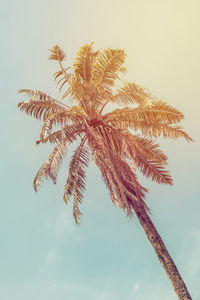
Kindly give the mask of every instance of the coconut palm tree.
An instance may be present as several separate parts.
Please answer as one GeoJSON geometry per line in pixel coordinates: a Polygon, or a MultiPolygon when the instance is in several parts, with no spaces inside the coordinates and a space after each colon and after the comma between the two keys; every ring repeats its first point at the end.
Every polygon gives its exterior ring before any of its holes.
{"type": "Polygon", "coordinates": [[[67,56],[57,45],[52,48],[49,59],[58,61],[59,69],[54,75],[60,90],[63,94],[61,101],[55,100],[50,96],[40,91],[24,89],[19,91],[28,95],[30,100],[18,103],[19,109],[43,121],[40,137],[36,144],[51,142],[55,147],[39,170],[34,180],[34,188],[36,193],[43,179],[49,178],[55,183],[60,166],[67,151],[68,146],[73,142],[78,142],[77,147],[73,154],[69,167],[69,172],[64,189],[64,201],[68,203],[69,197],[73,195],[73,214],[76,224],[80,224],[81,213],[78,205],[82,203],[86,177],[85,172],[92,158],[100,170],[104,181],[110,193],[113,203],[123,209],[128,217],[137,216],[162,265],[171,281],[175,291],[180,299],[192,299],[175,265],[149,216],[149,209],[145,202],[145,196],[147,189],[140,184],[136,175],[136,169],[140,170],[144,175],[159,183],[172,185],[172,179],[169,173],[165,168],[167,160],[166,155],[160,150],[159,145],[152,140],[160,136],[175,139],[182,137],[188,141],[192,139],[177,125],[184,117],[182,113],[173,107],[168,105],[163,100],[158,100],[146,89],[133,82],[123,82],[121,87],[115,88],[116,81],[120,82],[119,74],[126,70],[123,66],[126,56],[124,51],[119,49],[108,49],[93,51],[93,43],[82,46],[78,53],[71,73],[69,67],[65,67],[64,62],[67,56]],[[112,107],[117,104],[123,107],[105,111],[105,108],[109,103],[112,107]]]}

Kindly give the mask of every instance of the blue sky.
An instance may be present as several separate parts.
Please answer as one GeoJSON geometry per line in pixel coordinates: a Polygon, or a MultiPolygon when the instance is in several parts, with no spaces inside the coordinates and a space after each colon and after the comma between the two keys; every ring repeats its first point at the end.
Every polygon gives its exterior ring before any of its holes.
{"type": "Polygon", "coordinates": [[[44,183],[38,194],[34,193],[32,182],[37,171],[48,154],[49,147],[41,146],[36,148],[34,142],[38,139],[41,123],[18,111],[17,104],[22,98],[16,92],[21,88],[41,90],[59,98],[58,90],[51,76],[57,69],[56,63],[48,60],[48,50],[58,43],[66,53],[70,65],[73,61],[76,53],[84,43],[95,41],[95,48],[123,48],[127,54],[126,66],[129,71],[124,79],[141,84],[148,88],[158,97],[181,110],[185,116],[183,124],[186,131],[194,138],[195,142],[189,144],[183,140],[176,141],[164,140],[159,141],[169,158],[169,168],[174,179],[174,187],[168,187],[155,184],[140,177],[141,182],[150,190],[146,200],[152,211],[152,219],[166,244],[182,275],[194,300],[199,300],[200,265],[199,254],[200,250],[199,191],[199,153],[200,149],[199,136],[199,101],[200,41],[199,1],[162,1],[154,0],[96,1],[92,0],[66,1],[24,1],[3,1],[1,7],[1,89],[2,93],[1,108],[1,170],[0,177],[1,187],[0,234],[1,238],[0,257],[0,297],[5,300],[65,300],[119,300],[123,299],[150,300],[173,300],[177,299],[137,219],[128,220],[120,209],[113,206],[98,170],[92,163],[88,172],[87,189],[82,210],[83,214],[81,227],[77,227],[73,222],[71,202],[67,207],[62,199],[69,158],[65,161],[56,186],[48,182],[44,183]]]}

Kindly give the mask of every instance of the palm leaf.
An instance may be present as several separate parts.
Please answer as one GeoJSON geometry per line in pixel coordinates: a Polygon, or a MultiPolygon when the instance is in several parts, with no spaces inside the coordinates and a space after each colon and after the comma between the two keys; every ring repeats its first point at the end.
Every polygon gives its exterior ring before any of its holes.
{"type": "Polygon", "coordinates": [[[161,150],[159,147],[159,144],[153,142],[151,139],[137,135],[132,134],[129,131],[123,132],[125,147],[125,153],[128,152],[130,156],[134,158],[136,152],[138,155],[142,155],[145,159],[152,160],[164,164],[166,163],[167,157],[161,150]]]}
{"type": "Polygon", "coordinates": [[[149,124],[149,125],[141,127],[141,130],[142,134],[147,135],[147,136],[157,138],[162,135],[165,138],[177,139],[181,137],[185,138],[188,142],[194,141],[193,140],[187,133],[183,131],[181,126],[177,126],[161,124],[149,124]]]}
{"type": "Polygon", "coordinates": [[[81,137],[82,135],[85,131],[85,127],[81,124],[71,124],[73,125],[68,125],[63,128],[62,129],[50,134],[44,138],[40,140],[36,141],[37,146],[40,142],[45,143],[49,142],[55,144],[53,143],[58,143],[62,141],[63,140],[65,140],[71,143],[77,139],[77,137],[81,137]]]}
{"type": "Polygon", "coordinates": [[[150,92],[146,89],[140,86],[135,83],[126,83],[123,87],[117,90],[113,98],[113,102],[118,103],[116,104],[123,105],[135,104],[143,105],[147,103],[148,101],[152,101],[154,98],[150,92]]]}
{"type": "Polygon", "coordinates": [[[94,156],[96,165],[98,166],[101,172],[102,176],[103,179],[110,193],[111,197],[112,200],[114,204],[118,204],[124,211],[126,210],[130,210],[130,208],[128,205],[126,197],[124,193],[124,187],[121,182],[119,178],[119,173],[115,166],[113,168],[112,160],[111,162],[108,158],[109,154],[108,155],[108,150],[101,142],[101,149],[95,149],[95,154],[94,156]]]}
{"type": "Polygon", "coordinates": [[[60,111],[56,112],[57,113],[50,114],[50,116],[46,118],[42,127],[40,137],[41,140],[45,138],[45,136],[50,135],[53,125],[61,126],[65,126],[65,125],[70,123],[71,122],[75,124],[78,124],[83,123],[84,117],[80,108],[75,106],[73,107],[72,107],[68,110],[64,112],[60,111]]]}
{"type": "Polygon", "coordinates": [[[18,107],[21,111],[25,111],[28,115],[32,115],[36,118],[41,120],[42,116],[44,121],[50,114],[57,112],[65,112],[70,107],[52,98],[48,95],[42,92],[38,91],[25,89],[21,89],[20,91],[19,89],[19,93],[24,93],[28,95],[31,99],[27,101],[19,102],[18,107]]]}
{"type": "Polygon", "coordinates": [[[37,192],[40,185],[44,178],[51,178],[54,183],[56,184],[56,179],[60,166],[65,155],[67,150],[66,147],[66,140],[63,140],[58,146],[54,148],[54,149],[50,154],[47,159],[43,164],[37,173],[33,183],[35,191],[37,192]]]}
{"type": "Polygon", "coordinates": [[[76,224],[79,224],[80,218],[80,212],[78,208],[78,203],[82,203],[83,195],[83,193],[85,189],[85,168],[88,167],[89,161],[89,151],[85,145],[86,137],[82,139],[81,143],[77,148],[74,153],[69,167],[69,173],[67,181],[65,186],[64,199],[67,204],[69,197],[69,196],[73,194],[74,196],[74,202],[73,213],[75,220],[76,224]]]}
{"type": "Polygon", "coordinates": [[[51,55],[50,53],[49,60],[56,60],[60,61],[60,62],[64,60],[66,56],[63,50],[57,45],[55,45],[51,50],[50,48],[51,55]]]}
{"type": "Polygon", "coordinates": [[[74,66],[74,71],[76,75],[80,76],[83,80],[88,81],[90,81],[91,75],[92,65],[94,58],[97,54],[97,52],[95,53],[93,53],[92,49],[93,43],[89,43],[91,44],[86,44],[80,48],[79,52],[77,54],[76,61],[75,59],[74,66]]]}
{"type": "Polygon", "coordinates": [[[127,202],[127,196],[131,196],[133,201],[140,201],[145,207],[144,198],[146,190],[140,185],[134,172],[125,161],[122,156],[119,155],[108,148],[106,143],[101,142],[101,148],[95,149],[95,161],[99,168],[102,174],[103,179],[107,186],[110,192],[112,199],[115,204],[118,203],[122,209],[127,211],[127,216],[132,216],[132,208],[131,204],[127,202]]]}
{"type": "Polygon", "coordinates": [[[65,112],[66,110],[66,109],[51,101],[35,101],[30,100],[30,101],[19,102],[18,106],[21,111],[25,111],[27,115],[33,116],[37,119],[41,120],[42,117],[44,120],[50,116],[51,114],[65,112]]]}
{"type": "Polygon", "coordinates": [[[142,173],[144,175],[148,178],[151,178],[152,180],[157,182],[160,183],[172,185],[173,183],[172,179],[168,171],[164,169],[163,164],[159,163],[156,161],[150,161],[141,155],[138,155],[138,153],[136,153],[134,161],[135,161],[136,165],[138,168],[142,173]]]}
{"type": "Polygon", "coordinates": [[[97,56],[92,70],[92,75],[91,82],[92,82],[97,85],[101,86],[102,85],[109,85],[109,86],[113,85],[114,81],[114,80],[118,78],[118,72],[120,71],[121,67],[124,62],[125,58],[125,52],[122,50],[118,49],[112,50],[114,49],[107,49],[100,51],[97,56]]]}
{"type": "Polygon", "coordinates": [[[65,84],[68,83],[69,85],[69,81],[72,75],[71,73],[67,73],[67,70],[71,67],[65,68],[61,65],[61,70],[55,73],[54,74],[54,78],[57,82],[58,87],[60,84],[59,91],[60,93],[62,89],[65,84]],[[59,78],[60,77],[62,78],[59,78]]]}
{"type": "Polygon", "coordinates": [[[127,107],[122,109],[117,109],[112,112],[108,113],[104,115],[104,119],[109,121],[112,122],[112,120],[116,120],[124,122],[129,122],[131,128],[131,123],[137,121],[147,121],[150,123],[169,124],[179,122],[184,118],[183,114],[176,109],[166,104],[165,102],[161,101],[154,101],[150,104],[143,105],[136,108],[131,108],[127,107]]]}
{"type": "Polygon", "coordinates": [[[118,204],[125,212],[127,205],[126,199],[124,196],[122,187],[121,183],[118,182],[116,177],[115,177],[113,172],[109,164],[105,159],[101,153],[96,153],[95,156],[95,162],[96,164],[99,168],[101,172],[102,176],[103,179],[110,193],[112,201],[116,205],[118,204]]]}
{"type": "Polygon", "coordinates": [[[29,96],[30,100],[35,101],[45,101],[43,102],[48,101],[46,102],[51,101],[51,102],[56,104],[63,108],[68,108],[70,107],[65,104],[61,103],[61,102],[54,99],[50,96],[43,92],[36,90],[25,89],[21,89],[20,88],[19,93],[23,93],[29,96]]]}

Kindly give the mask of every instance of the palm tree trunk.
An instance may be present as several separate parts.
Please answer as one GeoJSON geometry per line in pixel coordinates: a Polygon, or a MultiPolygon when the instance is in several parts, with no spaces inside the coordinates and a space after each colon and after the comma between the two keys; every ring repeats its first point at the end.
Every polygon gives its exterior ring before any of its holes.
{"type": "Polygon", "coordinates": [[[182,278],[178,271],[176,266],[170,255],[167,250],[160,236],[150,218],[146,211],[141,205],[137,205],[136,203],[132,203],[135,212],[148,238],[151,244],[155,251],[157,256],[166,272],[170,280],[177,295],[180,300],[192,300],[192,299],[182,278]]]}

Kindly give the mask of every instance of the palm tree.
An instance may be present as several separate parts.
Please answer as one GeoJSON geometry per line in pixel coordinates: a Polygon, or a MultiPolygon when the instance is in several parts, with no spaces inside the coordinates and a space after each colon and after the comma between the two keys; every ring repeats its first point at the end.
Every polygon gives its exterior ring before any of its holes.
{"type": "Polygon", "coordinates": [[[169,173],[165,168],[167,159],[166,155],[160,150],[159,145],[151,139],[161,136],[174,139],[182,137],[189,141],[193,140],[177,124],[184,118],[183,114],[179,111],[161,100],[157,100],[149,91],[133,82],[126,82],[118,89],[113,88],[115,82],[120,80],[119,74],[126,70],[123,66],[126,56],[124,51],[119,49],[106,49],[93,52],[93,43],[82,46],[75,60],[72,73],[63,64],[66,58],[65,52],[56,45],[51,51],[49,59],[58,61],[59,69],[54,75],[60,90],[65,89],[61,100],[68,100],[68,105],[63,102],[59,101],[40,91],[24,89],[19,91],[28,95],[30,99],[19,103],[17,107],[38,119],[43,119],[43,125],[41,129],[40,139],[35,143],[51,143],[57,145],[40,168],[34,180],[34,188],[36,192],[43,179],[49,178],[55,183],[60,166],[67,151],[68,145],[75,141],[79,141],[71,159],[68,176],[64,190],[64,201],[68,204],[69,196],[73,196],[73,214],[76,224],[80,224],[80,215],[79,204],[82,203],[86,177],[85,172],[92,158],[100,170],[104,181],[110,192],[112,201],[126,212],[128,217],[137,216],[143,228],[171,282],[179,299],[192,299],[175,265],[149,216],[149,209],[145,202],[145,195],[147,191],[139,182],[136,175],[136,169],[140,170],[144,175],[159,183],[172,185],[172,179],[169,173]],[[117,104],[124,107],[105,112],[105,108],[108,103],[115,105],[117,104]]]}

